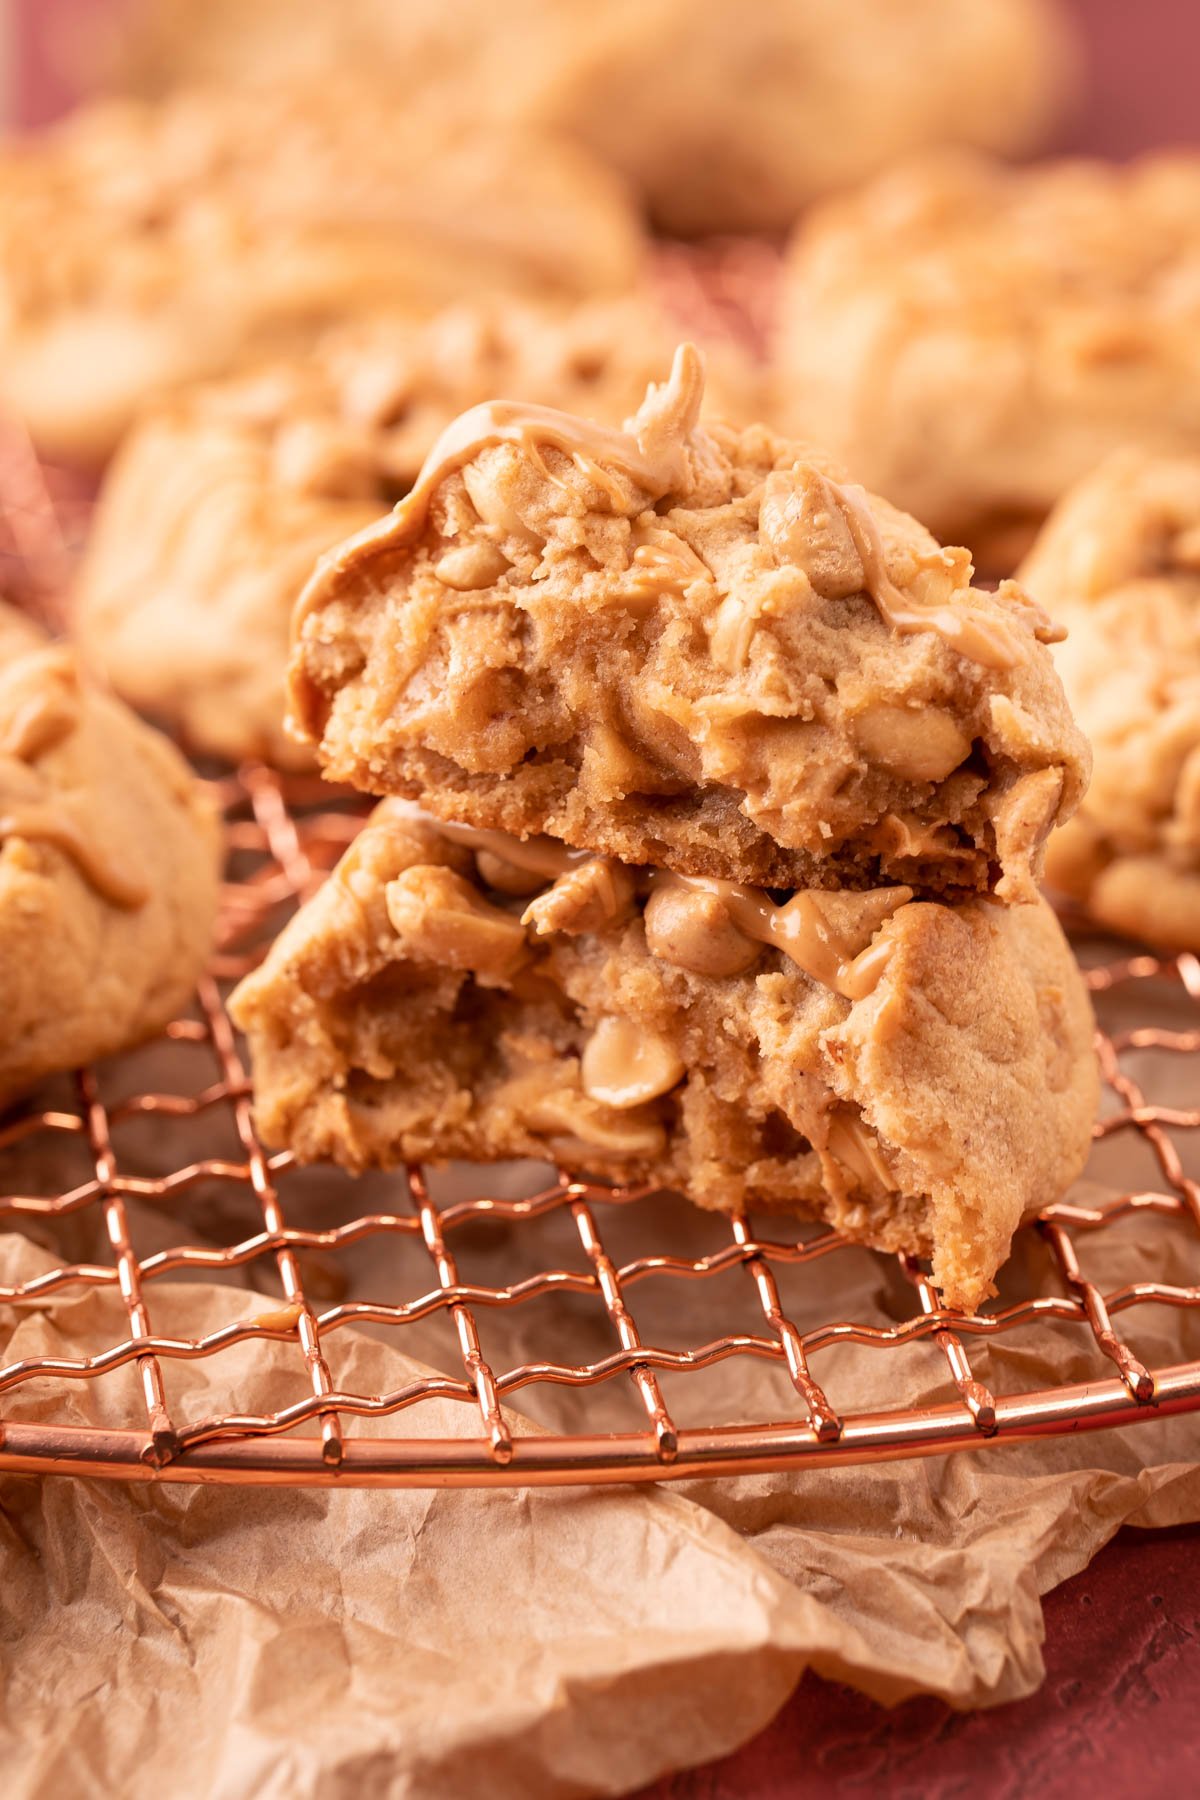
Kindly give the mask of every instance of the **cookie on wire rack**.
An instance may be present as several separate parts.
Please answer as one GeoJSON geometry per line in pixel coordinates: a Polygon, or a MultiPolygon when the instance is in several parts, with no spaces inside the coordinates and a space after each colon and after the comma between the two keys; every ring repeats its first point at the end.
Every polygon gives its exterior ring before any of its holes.
{"type": "MultiPolygon", "coordinates": [[[[636,410],[653,375],[669,360],[673,338],[665,314],[646,294],[568,307],[499,299],[449,308],[427,321],[378,316],[331,331],[306,356],[283,359],[219,383],[201,384],[150,411],[131,432],[105,477],[75,592],[74,627],[90,660],[131,704],[167,722],[194,749],[230,758],[261,757],[282,768],[311,765],[314,752],[284,733],[284,688],[292,607],[319,555],[382,514],[409,490],[440,431],[462,410],[497,393],[515,392],[616,425],[636,410]]],[[[758,413],[759,371],[731,340],[713,349],[709,404],[724,415],[748,420],[758,413]]]]}
{"type": "Polygon", "coordinates": [[[71,647],[50,642],[27,621],[0,606],[0,1016],[0,1105],[6,1104],[52,1072],[80,1066],[154,1035],[185,1006],[208,957],[217,903],[222,838],[215,808],[174,747],[115,699],[87,683],[71,647]]]}
{"type": "Polygon", "coordinates": [[[1058,632],[1012,581],[993,594],[973,588],[967,552],[941,548],[920,524],[851,481],[820,452],[766,430],[702,422],[703,359],[687,345],[627,429],[618,431],[538,406],[496,401],[463,414],[440,438],[413,489],[392,514],[324,558],[296,607],[290,687],[293,726],[316,746],[325,773],[372,793],[415,798],[440,816],[521,835],[536,831],[625,861],[770,886],[870,887],[901,881],[934,898],[993,891],[1007,901],[1033,898],[1047,832],[1076,809],[1090,761],[1046,646],[1058,632]]]}
{"type": "Polygon", "coordinates": [[[973,1310],[985,1297],[1022,1214],[1056,1199],[1084,1165],[1098,1095],[1090,1006],[1067,943],[1045,902],[1006,908],[972,900],[957,908],[915,900],[909,888],[796,892],[781,903],[764,892],[626,866],[554,843],[447,825],[400,801],[384,801],[326,885],[298,914],[230,1003],[252,1049],[258,1128],[268,1143],[359,1170],[428,1158],[538,1158],[625,1180],[677,1186],[704,1208],[784,1207],[827,1220],[856,1242],[928,1257],[947,1302],[973,1310]]]}
{"type": "Polygon", "coordinates": [[[531,403],[489,402],[451,424],[396,512],[326,557],[296,607],[291,687],[295,718],[333,775],[390,795],[324,890],[306,905],[231,1003],[250,1040],[260,1130],[304,1159],[331,1156],[354,1168],[418,1158],[539,1156],[631,1180],[678,1185],[703,1206],[780,1205],[816,1214],[862,1242],[931,1257],[936,1281],[954,1305],[980,1304],[1024,1212],[1054,1200],[1084,1165],[1098,1093],[1090,1008],[1069,948],[1035,886],[1046,832],[1076,806],[1089,762],[1045,645],[1059,634],[1015,583],[992,596],[970,587],[970,564],[809,450],[765,430],[700,422],[703,363],[689,345],[621,432],[531,403]]]}
{"type": "Polygon", "coordinates": [[[1172,951],[1200,949],[1200,455],[1172,456],[1130,447],[1114,454],[1062,498],[1023,564],[1022,577],[1070,628],[1055,656],[1070,699],[1094,749],[1094,776],[1077,816],[1051,837],[1047,850],[1046,877],[1106,927],[1172,951]]]}

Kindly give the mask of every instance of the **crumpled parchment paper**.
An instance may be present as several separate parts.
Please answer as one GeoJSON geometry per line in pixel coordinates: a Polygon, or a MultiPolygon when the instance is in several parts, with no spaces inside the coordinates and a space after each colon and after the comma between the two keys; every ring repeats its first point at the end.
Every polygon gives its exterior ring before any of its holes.
{"type": "MultiPolygon", "coordinates": [[[[512,1491],[261,1490],[12,1478],[0,1479],[0,1619],[6,1675],[0,1727],[6,1793],[55,1800],[63,1793],[244,1800],[613,1794],[724,1753],[762,1728],[808,1666],[890,1702],[922,1690],[970,1707],[1028,1694],[1042,1676],[1040,1595],[1080,1568],[1123,1523],[1154,1527],[1200,1518],[1200,1417],[947,1457],[655,1488],[512,1491]]],[[[284,1405],[305,1389],[295,1344],[258,1344],[165,1368],[176,1413],[284,1405]]],[[[749,1275],[737,1269],[700,1284],[645,1280],[629,1295],[646,1339],[679,1344],[761,1324],[749,1275]]],[[[781,1274],[789,1314],[801,1328],[823,1317],[896,1318],[914,1297],[889,1264],[856,1251],[781,1274]]],[[[842,1410],[947,1399],[946,1364],[932,1345],[893,1351],[838,1344],[814,1368],[842,1410]]],[[[1200,1281],[1200,1233],[1145,1214],[1077,1238],[1087,1273],[1106,1289],[1143,1277],[1189,1285],[1200,1281]]],[[[976,1375],[1003,1391],[1112,1376],[1085,1328],[1052,1322],[968,1346],[976,1375]]],[[[461,1372],[450,1325],[439,1315],[395,1330],[342,1329],[327,1341],[338,1385],[367,1392],[394,1386],[423,1366],[461,1372]]],[[[127,1334],[113,1290],[52,1297],[0,1313],[0,1359],[93,1350],[127,1334]]],[[[799,1402],[777,1366],[739,1358],[664,1384],[679,1423],[802,1415],[799,1402]]],[[[553,1258],[582,1267],[571,1221],[557,1213],[533,1231],[468,1227],[454,1237],[464,1280],[508,1281],[553,1258]]],[[[134,1369],[95,1382],[23,1385],[0,1397],[3,1416],[126,1425],[140,1415],[134,1369]]],[[[186,1238],[228,1243],[254,1224],[243,1190],[129,1209],[140,1254],[186,1238]]],[[[543,1385],[522,1390],[515,1429],[632,1429],[640,1420],[633,1389],[620,1381],[587,1392],[543,1385]]],[[[155,1329],[189,1336],[258,1309],[244,1271],[233,1284],[162,1281],[152,1287],[155,1329]]],[[[419,1245],[392,1239],[361,1244],[324,1275],[334,1292],[420,1292],[419,1245]]],[[[1121,1333],[1152,1366],[1200,1356],[1200,1314],[1139,1305],[1119,1315],[1121,1333]]],[[[535,1305],[477,1312],[484,1352],[495,1369],[525,1360],[550,1327],[535,1305]]],[[[1091,1175],[1113,1189],[1161,1184],[1139,1144],[1120,1134],[1101,1147],[1091,1175]]],[[[288,1220],[323,1222],[347,1206],[342,1179],[317,1170],[289,1190],[288,1220]]],[[[652,1235],[685,1254],[708,1247],[719,1225],[666,1200],[652,1235]]],[[[119,1146],[127,1170],[178,1161],[179,1131],[152,1120],[119,1146]]],[[[1160,1101],[1196,1104],[1190,1060],[1149,1054],[1137,1066],[1160,1101]]],[[[20,1280],[61,1260],[65,1250],[12,1234],[0,1240],[0,1281],[20,1280]]],[[[471,1409],[440,1402],[405,1413],[400,1430],[445,1436],[477,1429],[471,1409]]],[[[1044,1245],[1024,1232],[1003,1284],[1012,1293],[1053,1280],[1044,1245]]],[[[604,1310],[580,1299],[571,1345],[599,1357],[614,1347],[604,1310]]],[[[66,1173],[28,1167],[0,1172],[6,1190],[54,1191],[66,1173]]],[[[603,1223],[611,1249],[646,1225],[635,1207],[603,1223]]],[[[382,1181],[354,1197],[355,1211],[395,1193],[382,1181]]],[[[278,1299],[268,1262],[250,1277],[278,1299]]]]}

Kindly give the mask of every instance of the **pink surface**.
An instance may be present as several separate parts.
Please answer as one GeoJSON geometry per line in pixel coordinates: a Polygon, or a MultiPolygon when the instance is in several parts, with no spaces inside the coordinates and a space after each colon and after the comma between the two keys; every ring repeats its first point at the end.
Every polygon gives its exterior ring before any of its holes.
{"type": "Polygon", "coordinates": [[[1197,1726],[1196,1684],[1200,1671],[1200,1526],[1150,1534],[1124,1530],[1087,1570],[1046,1597],[1045,1685],[1029,1700],[988,1712],[961,1715],[932,1699],[913,1700],[889,1713],[848,1688],[806,1678],[769,1728],[744,1749],[719,1763],[664,1779],[640,1797],[646,1800],[815,1800],[862,1793],[874,1800],[1080,1800],[1155,1800],[1200,1792],[1200,1731],[1197,1726]]]}
{"type": "MultiPolygon", "coordinates": [[[[670,1777],[648,1790],[643,1800],[784,1800],[861,1792],[894,1800],[1025,1800],[1072,1800],[1091,1791],[1107,1800],[1148,1800],[1200,1791],[1200,1743],[1194,1695],[1200,1675],[1200,1532],[1200,1528],[1151,1535],[1124,1531],[1087,1571],[1047,1597],[1047,1682],[1032,1699],[992,1712],[962,1716],[931,1700],[912,1701],[889,1714],[850,1690],[807,1678],[770,1727],[739,1753],[707,1768],[670,1777]]],[[[1063,127],[1058,147],[1126,156],[1159,144],[1200,142],[1197,78],[1200,55],[1200,4],[1195,0],[1068,0],[1085,34],[1087,101],[1063,127]]],[[[93,25],[98,13],[128,0],[12,0],[18,28],[18,89],[23,123],[37,123],[56,115],[71,97],[61,66],[61,50],[93,25]]]]}

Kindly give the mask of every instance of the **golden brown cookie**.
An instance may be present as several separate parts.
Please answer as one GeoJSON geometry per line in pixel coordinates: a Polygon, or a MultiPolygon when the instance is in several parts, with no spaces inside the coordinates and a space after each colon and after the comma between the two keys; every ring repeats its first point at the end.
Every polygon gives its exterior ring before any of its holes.
{"type": "Polygon", "coordinates": [[[1058,496],[1110,450],[1132,440],[1167,453],[1200,448],[1200,156],[1178,152],[1123,166],[1070,160],[1017,170],[966,156],[932,159],[892,172],[854,196],[832,202],[800,226],[791,250],[780,313],[780,414],[845,458],[866,480],[921,517],[939,537],[966,544],[991,571],[1007,574],[1058,496]]]}
{"type": "Polygon", "coordinates": [[[82,1065],[154,1034],[185,1004],[209,950],[218,890],[221,833],[209,798],[172,746],[113,699],[82,680],[73,650],[11,628],[7,610],[0,609],[0,1008],[0,1104],[6,1104],[52,1072],[82,1065]]]}
{"type": "Polygon", "coordinates": [[[941,549],[919,524],[847,479],[819,453],[767,431],[698,424],[704,378],[698,353],[685,346],[627,431],[611,431],[551,409],[508,402],[473,409],[448,427],[411,494],[393,514],[324,558],[296,609],[291,680],[292,715],[333,779],[416,799],[441,816],[518,833],[541,832],[626,860],[773,886],[869,886],[903,880],[935,896],[994,890],[1004,899],[1032,898],[1046,833],[1075,809],[1089,762],[1044,644],[1054,630],[1013,582],[994,595],[973,589],[967,552],[941,549]]]}
{"type": "Polygon", "coordinates": [[[1022,576],[1069,627],[1069,636],[1054,652],[1069,698],[1094,748],[1094,776],[1081,810],[1047,845],[1046,878],[1083,904],[1100,924],[1172,950],[1200,950],[1200,456],[1172,457],[1131,449],[1116,453],[1062,498],[1025,562],[1022,576]]]}
{"type": "Polygon", "coordinates": [[[426,313],[456,298],[498,291],[561,299],[624,290],[638,275],[643,240],[622,182],[579,147],[530,128],[477,131],[466,124],[419,122],[388,91],[329,78],[309,86],[249,94],[185,90],[160,103],[93,104],[46,134],[0,151],[0,280],[5,298],[0,344],[0,397],[27,420],[35,440],[47,452],[96,460],[108,454],[141,404],[192,379],[224,373],[253,359],[307,346],[331,321],[375,307],[426,313]]]}
{"type": "Polygon", "coordinates": [[[232,999],[232,1012],[251,1040],[259,1130],[304,1160],[332,1157],[354,1170],[425,1158],[540,1158],[624,1180],[677,1185],[702,1207],[782,1206],[809,1213],[874,1247],[932,1257],[934,1278],[952,1304],[974,1309],[986,1295],[1021,1215],[1058,1197],[1085,1161],[1097,1096],[1089,1000],[1059,928],[1044,901],[1006,909],[974,900],[957,909],[913,900],[910,889],[773,896],[572,854],[547,839],[523,841],[441,824],[402,802],[384,802],[325,887],[307,904],[232,999]]]}
{"type": "Polygon", "coordinates": [[[226,83],[291,72],[318,77],[338,60],[374,71],[391,68],[404,82],[404,104],[422,112],[548,125],[574,136],[631,179],[662,228],[684,233],[784,229],[813,196],[862,179],[900,155],[930,144],[966,143],[1001,151],[1026,149],[1039,138],[1062,97],[1068,56],[1062,19],[1048,0],[714,0],[511,0],[502,8],[465,0],[340,0],[336,6],[297,6],[294,0],[143,0],[134,17],[121,13],[121,48],[126,80],[156,92],[184,77],[226,83]]]}
{"type": "MultiPolygon", "coordinates": [[[[312,751],[284,734],[284,686],[291,610],[319,555],[384,512],[409,489],[439,432],[465,407],[513,391],[617,425],[637,408],[653,375],[669,360],[672,339],[664,315],[641,296],[558,310],[514,301],[451,308],[430,321],[373,320],[330,333],[306,356],[193,390],[152,411],[131,433],[106,477],[78,585],[75,626],[89,659],[132,704],[166,720],[197,749],[237,759],[260,755],[281,766],[311,763],[312,751]]],[[[758,371],[733,346],[714,352],[716,380],[709,404],[743,420],[757,416],[758,371]]]]}

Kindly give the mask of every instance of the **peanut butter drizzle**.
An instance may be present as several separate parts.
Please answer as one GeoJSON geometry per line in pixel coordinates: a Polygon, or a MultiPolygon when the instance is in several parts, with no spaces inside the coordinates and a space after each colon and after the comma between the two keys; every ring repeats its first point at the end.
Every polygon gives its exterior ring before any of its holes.
{"type": "Polygon", "coordinates": [[[887,937],[879,936],[839,971],[839,992],[852,1002],[869,997],[877,988],[892,956],[894,945],[887,937]]]}
{"type": "MultiPolygon", "coordinates": [[[[835,932],[815,896],[802,890],[780,905],[761,889],[709,877],[690,877],[655,868],[637,871],[637,890],[642,895],[666,889],[711,895],[719,900],[736,930],[749,940],[783,953],[812,979],[855,1002],[873,994],[885,970],[893,946],[886,940],[875,936],[891,916],[914,897],[910,887],[879,889],[860,896],[864,902],[872,901],[875,917],[866,946],[847,942],[835,932]]],[[[569,847],[543,835],[520,839],[501,832],[439,820],[413,806],[405,811],[431,825],[449,841],[553,881],[592,862],[607,866],[614,860],[569,847]]]]}
{"type": "MultiPolygon", "coordinates": [[[[484,403],[464,412],[445,429],[431,449],[411,490],[385,520],[351,543],[396,546],[415,536],[425,524],[432,497],[441,484],[486,449],[508,443],[521,447],[546,470],[540,454],[543,448],[559,449],[620,508],[627,502],[605,464],[625,474],[653,501],[687,481],[687,442],[698,421],[704,386],[704,361],[695,346],[685,342],[677,348],[667,382],[647,399],[629,431],[607,427],[546,406],[501,400],[484,403]]],[[[293,637],[297,638],[306,619],[324,598],[328,571],[342,566],[340,557],[321,565],[297,601],[292,624],[293,637]]]]}
{"type": "Polygon", "coordinates": [[[888,574],[881,535],[864,489],[858,484],[840,484],[822,475],[822,486],[845,520],[863,567],[864,585],[885,624],[900,635],[932,630],[943,636],[958,653],[988,668],[1009,669],[1025,659],[1026,649],[1017,631],[1003,618],[992,618],[976,607],[956,608],[948,605],[925,607],[908,600],[888,574]]]}
{"type": "Polygon", "coordinates": [[[0,755],[28,764],[54,747],[75,729],[79,720],[78,678],[74,661],[67,652],[61,659],[52,661],[48,656],[42,665],[47,679],[27,696],[20,696],[19,688],[7,723],[0,730],[0,755]]]}
{"type": "Polygon", "coordinates": [[[521,838],[499,831],[467,826],[435,817],[414,804],[403,806],[406,814],[434,827],[441,836],[474,852],[486,852],[516,868],[552,881],[564,873],[594,859],[592,852],[570,848],[550,837],[538,835],[521,838]]]}
{"type": "Polygon", "coordinates": [[[143,905],[149,896],[145,886],[127,875],[97,847],[90,843],[81,828],[61,810],[49,804],[22,803],[0,814],[0,843],[12,837],[49,843],[69,856],[89,883],[101,896],[122,909],[133,910],[143,905]]]}
{"type": "Polygon", "coordinates": [[[426,518],[431,497],[441,483],[487,448],[511,442],[536,456],[542,447],[557,448],[619,503],[622,498],[602,465],[610,464],[656,499],[686,479],[685,444],[698,419],[703,395],[704,374],[702,357],[692,344],[682,344],[675,353],[669,378],[652,408],[627,431],[608,427],[547,406],[499,400],[473,407],[451,423],[434,444],[410,492],[394,509],[395,534],[405,535],[420,528],[426,518]]]}
{"type": "MultiPolygon", "coordinates": [[[[868,964],[865,960],[872,945],[857,949],[839,938],[821,911],[819,902],[810,892],[800,891],[780,905],[762,890],[713,878],[688,877],[653,869],[645,878],[649,889],[673,888],[712,894],[719,900],[737,930],[751,940],[782,952],[811,978],[849,999],[867,998],[881,978],[887,959],[885,955],[868,964]]],[[[912,890],[905,887],[873,891],[893,902],[881,915],[874,929],[878,930],[890,915],[913,898],[912,890]]]]}
{"type": "Polygon", "coordinates": [[[275,1309],[267,1310],[253,1316],[248,1322],[254,1329],[269,1332],[282,1332],[294,1330],[303,1315],[304,1309],[300,1303],[294,1302],[275,1309]]]}
{"type": "Polygon", "coordinates": [[[40,779],[29,767],[36,759],[53,748],[79,726],[80,698],[77,666],[72,652],[63,647],[37,653],[37,660],[15,664],[7,672],[3,686],[9,689],[10,717],[0,731],[0,785],[16,791],[6,800],[0,797],[0,844],[12,837],[49,843],[69,856],[92,887],[109,902],[128,911],[142,906],[148,897],[146,887],[129,877],[88,838],[83,829],[61,806],[37,796],[40,779]],[[37,674],[27,695],[21,694],[26,668],[37,674]],[[6,783],[2,761],[17,764],[6,783]]]}

